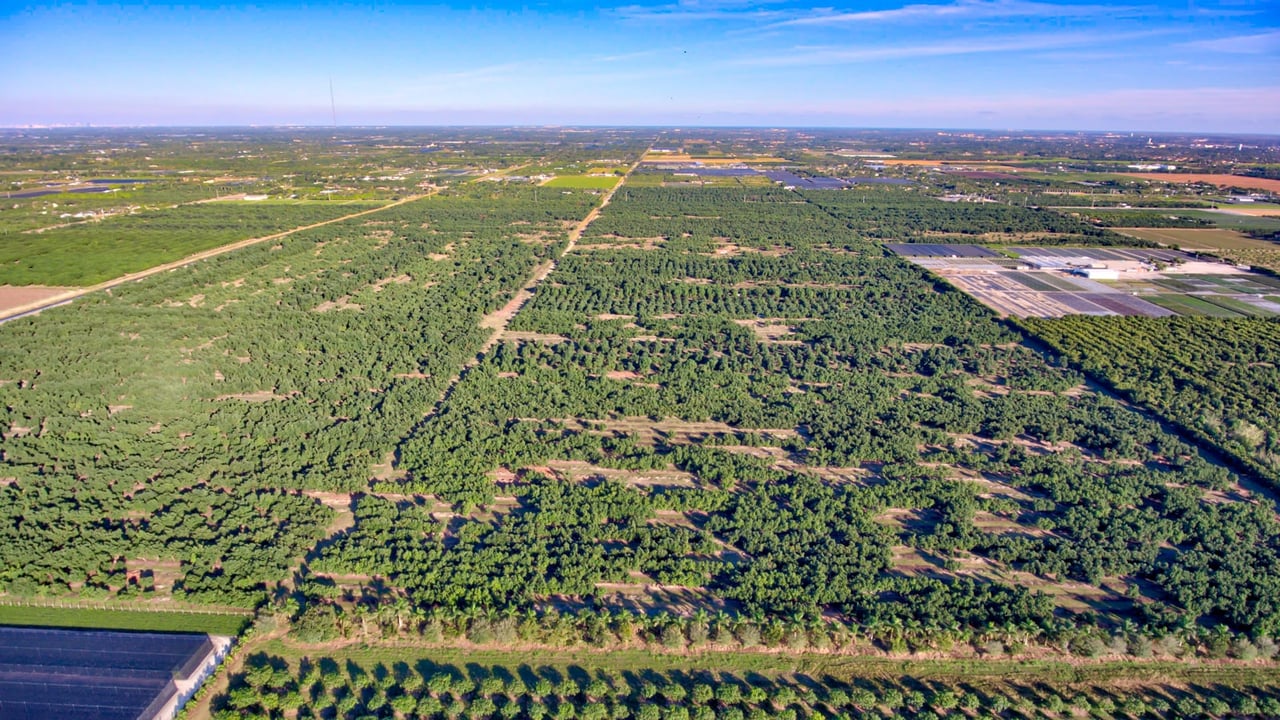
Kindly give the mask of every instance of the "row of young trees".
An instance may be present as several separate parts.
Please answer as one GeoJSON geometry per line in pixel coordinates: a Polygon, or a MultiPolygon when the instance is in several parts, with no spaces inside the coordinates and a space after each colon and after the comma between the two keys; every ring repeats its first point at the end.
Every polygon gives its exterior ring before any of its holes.
{"type": "Polygon", "coordinates": [[[924,195],[915,189],[881,187],[858,187],[847,191],[806,190],[802,194],[848,225],[850,229],[866,237],[895,242],[937,242],[939,236],[978,236],[990,233],[1005,235],[1029,235],[1039,233],[1034,239],[1036,243],[1110,245],[1154,245],[1115,233],[1049,209],[1021,207],[1000,202],[947,202],[924,195]]]}
{"type": "Polygon", "coordinates": [[[1267,319],[1226,319],[1201,317],[1139,318],[1115,317],[1070,317],[1054,320],[1028,320],[1029,327],[1081,368],[1105,378],[1108,383],[1135,401],[1151,407],[1190,432],[1211,442],[1280,488],[1280,420],[1274,410],[1280,403],[1280,323],[1267,319]]]}
{"type": "Polygon", "coordinates": [[[1053,713],[1087,714],[1098,718],[1125,717],[1268,715],[1280,711],[1277,687],[1202,685],[1187,690],[1157,683],[1121,689],[1097,684],[1072,687],[1034,686],[1013,682],[991,684],[922,682],[908,678],[848,682],[829,677],[741,675],[729,672],[610,672],[580,668],[481,667],[402,663],[365,665],[323,657],[290,663],[280,657],[257,655],[232,679],[230,690],[216,700],[215,718],[327,717],[332,718],[547,718],[591,720],[732,720],[877,717],[906,718],[1031,716],[1041,708],[1053,713]]]}

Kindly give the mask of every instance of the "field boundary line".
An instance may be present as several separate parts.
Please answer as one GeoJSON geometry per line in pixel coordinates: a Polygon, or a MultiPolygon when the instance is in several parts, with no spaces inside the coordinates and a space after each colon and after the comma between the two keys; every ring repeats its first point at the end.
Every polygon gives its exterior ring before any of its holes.
{"type": "Polygon", "coordinates": [[[132,281],[138,281],[157,274],[189,265],[224,254],[265,242],[284,238],[290,235],[380,212],[435,195],[439,189],[415,195],[378,207],[365,210],[264,236],[249,238],[195,253],[174,261],[124,275],[90,286],[76,289],[24,305],[0,311],[0,324],[5,322],[71,302],[85,295],[114,288],[132,281]]]}

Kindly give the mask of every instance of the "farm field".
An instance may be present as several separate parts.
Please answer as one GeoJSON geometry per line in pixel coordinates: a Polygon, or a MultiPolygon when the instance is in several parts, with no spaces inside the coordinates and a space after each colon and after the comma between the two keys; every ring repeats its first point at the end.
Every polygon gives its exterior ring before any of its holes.
{"type": "Polygon", "coordinates": [[[1135,229],[1117,229],[1122,233],[1143,239],[1177,246],[1187,250],[1195,250],[1210,253],[1232,263],[1267,269],[1275,273],[1280,273],[1280,243],[1274,239],[1274,229],[1269,237],[1258,230],[1253,231],[1260,237],[1250,236],[1238,231],[1222,230],[1155,229],[1139,228],[1135,229]]]}
{"type": "MultiPolygon", "coordinates": [[[[371,576],[418,609],[377,632],[397,639],[441,632],[489,637],[518,631],[462,621],[459,614],[480,609],[566,614],[565,636],[605,647],[686,647],[716,630],[697,613],[744,618],[826,618],[805,630],[777,626],[775,640],[857,652],[930,647],[959,622],[959,637],[971,638],[999,614],[1037,644],[1062,633],[1075,638],[1194,606],[1196,615],[1251,622],[1243,607],[1212,604],[1178,579],[1204,573],[1187,546],[1162,559],[1137,538],[1179,525],[1157,502],[1173,485],[1232,498],[1225,506],[1195,500],[1196,513],[1252,507],[1253,494],[1152,421],[1086,387],[1082,379],[1025,347],[987,311],[839,227],[843,193],[809,194],[809,204],[778,188],[746,196],[729,191],[623,188],[508,328],[509,335],[475,367],[399,449],[404,476],[377,482],[371,495],[353,498],[353,528],[309,561],[308,609],[298,621],[313,640],[359,636],[355,620],[374,610],[342,601],[371,576]],[[1151,525],[1136,514],[1107,515],[1120,492],[1173,526],[1151,525]],[[862,629],[862,640],[838,639],[844,622],[862,629]]],[[[1270,515],[1250,515],[1247,546],[1269,556],[1270,515]]],[[[525,642],[556,645],[549,614],[521,636],[525,642]]],[[[744,632],[765,633],[764,620],[744,632]]]]}
{"type": "Polygon", "coordinates": [[[1254,203],[1245,205],[1234,205],[1224,212],[1240,215],[1271,217],[1276,216],[1280,216],[1280,204],[1268,203],[1254,203]]]}
{"type": "Polygon", "coordinates": [[[197,706],[191,718],[231,718],[268,707],[285,698],[299,698],[306,707],[340,717],[385,709],[408,715],[497,713],[512,717],[610,717],[824,717],[860,714],[921,717],[928,713],[1034,715],[1039,707],[1102,718],[1178,714],[1269,713],[1280,708],[1280,690],[1273,677],[1243,669],[1185,674],[1185,668],[1170,664],[1073,666],[1062,664],[965,663],[846,660],[818,656],[706,654],[689,657],[665,657],[636,653],[525,653],[441,650],[424,654],[359,647],[332,657],[276,642],[232,680],[232,691],[215,699],[216,711],[197,706]],[[360,691],[372,684],[373,694],[360,691]]]}
{"type": "Polygon", "coordinates": [[[278,203],[229,206],[221,204],[190,205],[126,216],[98,223],[75,225],[35,234],[6,234],[0,242],[0,284],[86,286],[187,256],[197,252],[244,239],[268,235],[370,209],[376,206],[356,203],[278,203]]]}
{"type": "MultiPolygon", "coordinates": [[[[1271,218],[1264,215],[1247,215],[1221,210],[1175,210],[1173,214],[1177,217],[1210,224],[1214,228],[1226,229],[1230,231],[1251,232],[1275,231],[1280,228],[1280,218],[1271,218]]],[[[1120,215],[1114,222],[1124,224],[1124,215],[1120,215]]],[[[1095,214],[1103,214],[1102,210],[1090,210],[1095,214]]]]}
{"type": "Polygon", "coordinates": [[[753,188],[768,187],[774,183],[762,173],[751,173],[745,174],[721,168],[702,168],[695,170],[656,169],[642,166],[628,180],[628,187],[704,187],[753,188]],[[713,172],[716,170],[726,170],[726,172],[713,172]]]}
{"type": "Polygon", "coordinates": [[[607,190],[612,188],[620,181],[620,177],[612,175],[566,175],[564,176],[557,176],[543,184],[547,187],[560,188],[593,189],[607,190]]]}
{"type": "Polygon", "coordinates": [[[264,243],[3,325],[0,371],[5,430],[1,513],[0,574],[10,593],[155,598],[255,607],[292,564],[324,536],[335,511],[302,492],[359,488],[446,386],[449,376],[489,338],[479,319],[509,302],[516,288],[566,239],[566,226],[583,218],[599,198],[581,191],[534,199],[532,186],[464,186],[438,197],[264,243]],[[136,491],[113,491],[114,476],[147,479],[136,491]],[[113,383],[83,385],[110,366],[113,383]],[[93,508],[67,515],[67,503],[86,503],[93,496],[93,508]],[[26,503],[38,487],[41,503],[26,503]]]}
{"type": "Polygon", "coordinates": [[[1280,180],[1218,173],[1169,173],[1152,172],[1148,173],[1120,173],[1124,176],[1156,182],[1160,182],[1180,184],[1205,183],[1225,187],[1249,188],[1274,192],[1280,192],[1280,180]]]}
{"type": "Polygon", "coordinates": [[[1189,250],[1199,250],[1210,253],[1232,263],[1267,269],[1280,274],[1280,243],[1274,239],[1275,230],[1271,232],[1271,239],[1246,235],[1238,231],[1216,230],[1119,229],[1120,232],[1147,240],[1170,244],[1189,250]]]}
{"type": "Polygon", "coordinates": [[[1118,232],[1144,240],[1172,246],[1185,250],[1229,250],[1252,249],[1276,249],[1276,243],[1250,237],[1236,230],[1218,229],[1153,228],[1115,228],[1118,232]]]}
{"type": "Polygon", "coordinates": [[[897,243],[956,244],[999,244],[1022,243],[1033,245],[1141,246],[1146,243],[1044,208],[1027,208],[996,202],[948,202],[924,195],[910,187],[874,185],[859,185],[844,192],[830,205],[849,229],[866,238],[897,243]]]}
{"type": "Polygon", "coordinates": [[[75,606],[59,606],[43,604],[12,604],[0,603],[0,626],[31,626],[51,628],[106,629],[113,630],[190,633],[201,633],[226,636],[237,636],[248,626],[253,618],[246,612],[204,610],[187,612],[169,609],[110,608],[87,605],[75,606]]]}
{"type": "Polygon", "coordinates": [[[1005,248],[1003,256],[984,246],[887,244],[886,248],[937,275],[1000,314],[1015,317],[1061,317],[1070,315],[1163,317],[1175,314],[1231,317],[1280,315],[1280,305],[1262,297],[1280,288],[1275,279],[1217,262],[1205,262],[1180,251],[1148,248],[1041,248],[1025,246],[1005,248]],[[1119,279],[1093,280],[1070,273],[1071,268],[1106,267],[1115,270],[1119,279]]]}
{"type": "MultiPolygon", "coordinates": [[[[1081,187],[1050,173],[938,173],[908,165],[888,169],[832,152],[865,142],[873,153],[943,154],[1040,165],[1057,147],[1092,148],[1090,135],[1058,143],[813,130],[478,129],[349,131],[230,130],[158,140],[144,152],[127,149],[149,137],[124,130],[109,153],[90,131],[51,131],[12,143],[76,142],[0,158],[20,190],[69,182],[78,157],[99,155],[104,177],[140,178],[139,158],[232,198],[253,191],[273,199],[140,208],[136,214],[16,236],[62,239],[150,222],[154,250],[294,222],[314,207],[369,207],[369,212],[169,268],[0,325],[0,625],[237,633],[241,644],[189,712],[192,718],[530,717],[761,718],[1253,715],[1280,708],[1274,665],[1280,653],[1280,552],[1270,347],[1280,283],[1044,207],[1043,197],[1081,187]],[[1123,268],[1120,281],[1093,281],[1066,273],[1079,262],[1123,268]],[[1051,307],[1060,319],[1012,319],[1051,307]]],[[[1098,183],[1099,197],[1160,212],[1210,191],[1098,183]]]]}
{"type": "Polygon", "coordinates": [[[1274,409],[1280,401],[1280,327],[1272,320],[1240,319],[1243,314],[1219,307],[1215,317],[1190,317],[1147,320],[1132,318],[1069,318],[1031,323],[1036,333],[1081,367],[1102,376],[1125,395],[1159,410],[1163,415],[1221,448],[1273,484],[1280,485],[1280,464],[1277,453],[1280,431],[1274,409]]]}
{"type": "Polygon", "coordinates": [[[693,155],[685,153],[655,152],[651,151],[644,155],[642,162],[647,164],[656,163],[696,163],[708,166],[738,165],[746,162],[764,164],[774,164],[787,163],[786,159],[777,157],[752,155],[748,156],[731,156],[693,155]]]}

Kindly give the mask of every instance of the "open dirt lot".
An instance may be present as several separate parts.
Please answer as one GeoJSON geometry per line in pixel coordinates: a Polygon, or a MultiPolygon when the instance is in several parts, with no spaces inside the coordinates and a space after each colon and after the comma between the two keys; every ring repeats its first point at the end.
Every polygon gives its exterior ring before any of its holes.
{"type": "Polygon", "coordinates": [[[77,288],[38,286],[16,286],[0,285],[0,314],[4,314],[8,311],[19,310],[27,305],[38,304],[56,297],[61,294],[73,292],[77,288]]]}
{"type": "Polygon", "coordinates": [[[1216,185],[1220,187],[1236,187],[1249,188],[1280,192],[1280,180],[1250,177],[1227,174],[1164,173],[1119,173],[1128,177],[1162,182],[1179,183],[1206,183],[1216,185]]]}

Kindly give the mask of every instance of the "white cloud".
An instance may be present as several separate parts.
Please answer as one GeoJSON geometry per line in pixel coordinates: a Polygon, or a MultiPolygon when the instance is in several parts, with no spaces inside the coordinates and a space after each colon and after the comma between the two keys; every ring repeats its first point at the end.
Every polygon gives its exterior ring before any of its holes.
{"type": "Polygon", "coordinates": [[[766,10],[765,6],[775,5],[786,0],[681,0],[675,3],[659,5],[629,5],[616,8],[613,13],[625,19],[640,21],[724,21],[728,20],[773,21],[787,17],[786,13],[776,10],[766,10]]]}
{"type": "Polygon", "coordinates": [[[957,0],[948,4],[913,4],[891,9],[845,12],[823,11],[779,22],[777,26],[821,26],[914,21],[1013,18],[1059,18],[1107,15],[1114,17],[1116,13],[1131,11],[1129,7],[1101,5],[1069,5],[1023,0],[957,0]]]}
{"type": "Polygon", "coordinates": [[[1159,31],[1105,35],[1084,32],[1007,36],[945,41],[925,44],[907,45],[800,46],[791,52],[738,59],[730,64],[739,66],[766,67],[837,65],[890,60],[1010,52],[1048,50],[1089,45],[1099,45],[1155,35],[1159,31]]]}
{"type": "Polygon", "coordinates": [[[1263,55],[1280,53],[1280,31],[1271,31],[1262,33],[1225,37],[1186,43],[1186,47],[1202,50],[1225,53],[1263,55]]]}

